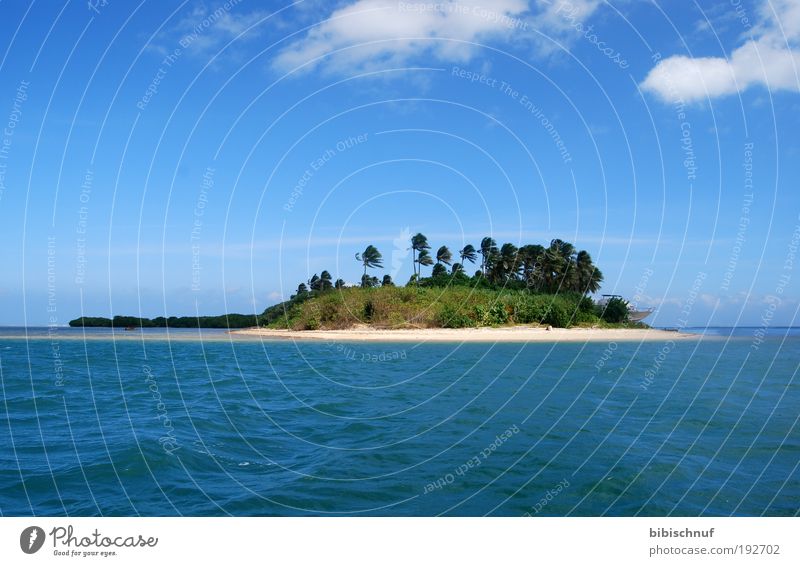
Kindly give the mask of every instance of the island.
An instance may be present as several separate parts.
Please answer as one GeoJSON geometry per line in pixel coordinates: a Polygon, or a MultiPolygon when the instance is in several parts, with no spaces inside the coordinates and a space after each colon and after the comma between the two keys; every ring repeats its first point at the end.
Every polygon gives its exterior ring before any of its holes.
{"type": "Polygon", "coordinates": [[[650,311],[636,311],[621,297],[615,296],[597,303],[589,295],[598,292],[604,277],[588,253],[561,239],[554,239],[546,246],[532,244],[519,247],[511,243],[497,244],[492,237],[484,237],[477,248],[467,243],[455,254],[444,244],[433,253],[426,235],[417,232],[408,242],[414,272],[405,286],[396,285],[389,273],[380,279],[369,271],[383,268],[383,254],[372,244],[354,256],[363,270],[360,283],[350,285],[340,278],[335,280],[327,269],[298,285],[295,293],[287,300],[267,308],[260,314],[233,314],[210,317],[160,317],[152,319],[118,316],[112,318],[82,317],[70,322],[70,326],[102,326],[136,328],[158,327],[227,328],[240,335],[280,338],[331,340],[473,341],[647,340],[679,335],[673,332],[652,329],[639,320],[650,311]],[[475,266],[474,275],[467,275],[467,263],[475,266]]]}
{"type": "Polygon", "coordinates": [[[127,328],[206,328],[221,329],[248,328],[259,325],[259,317],[253,314],[247,315],[234,313],[216,316],[202,316],[162,317],[148,318],[129,316],[116,316],[112,318],[102,317],[82,317],[69,321],[69,327],[76,327],[127,328]]]}

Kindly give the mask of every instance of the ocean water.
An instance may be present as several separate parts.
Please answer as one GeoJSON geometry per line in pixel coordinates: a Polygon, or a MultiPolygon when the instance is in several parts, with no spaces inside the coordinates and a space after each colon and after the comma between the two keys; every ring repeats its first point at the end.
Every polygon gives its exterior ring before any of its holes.
{"type": "Polygon", "coordinates": [[[600,516],[797,515],[800,510],[800,333],[795,329],[703,329],[702,340],[635,343],[547,344],[418,344],[294,343],[232,337],[221,331],[117,332],[102,329],[0,329],[0,514],[5,515],[408,515],[600,516]]]}

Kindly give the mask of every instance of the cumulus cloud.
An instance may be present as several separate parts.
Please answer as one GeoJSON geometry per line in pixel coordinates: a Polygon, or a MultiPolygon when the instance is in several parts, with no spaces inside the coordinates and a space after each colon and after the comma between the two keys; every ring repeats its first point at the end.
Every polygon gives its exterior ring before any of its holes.
{"type": "Polygon", "coordinates": [[[471,59],[480,48],[472,43],[482,43],[494,40],[509,41],[535,41],[534,28],[554,34],[566,33],[572,22],[586,19],[597,7],[601,0],[565,0],[532,2],[525,0],[439,0],[435,2],[379,0],[357,0],[336,10],[325,20],[313,28],[301,39],[293,43],[279,53],[274,62],[278,69],[287,71],[302,67],[306,71],[322,66],[327,70],[347,70],[352,71],[404,64],[421,55],[445,62],[465,62],[471,59]]]}
{"type": "Polygon", "coordinates": [[[760,85],[772,90],[800,90],[800,0],[763,0],[758,10],[759,22],[751,31],[748,39],[731,53],[730,57],[691,57],[680,55],[669,57],[659,62],[649,73],[641,85],[643,89],[667,102],[692,101],[734,94],[750,87],[760,85]]]}

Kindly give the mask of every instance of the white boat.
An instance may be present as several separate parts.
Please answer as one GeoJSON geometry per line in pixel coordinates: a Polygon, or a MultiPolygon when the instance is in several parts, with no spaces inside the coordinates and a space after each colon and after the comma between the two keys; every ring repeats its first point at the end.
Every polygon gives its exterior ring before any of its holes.
{"type": "MultiPolygon", "coordinates": [[[[650,315],[655,310],[652,308],[639,309],[628,303],[628,319],[632,322],[640,322],[650,315]]],[[[603,294],[600,299],[596,302],[597,305],[604,308],[610,300],[616,298],[623,299],[622,295],[610,294],[603,294]]]]}

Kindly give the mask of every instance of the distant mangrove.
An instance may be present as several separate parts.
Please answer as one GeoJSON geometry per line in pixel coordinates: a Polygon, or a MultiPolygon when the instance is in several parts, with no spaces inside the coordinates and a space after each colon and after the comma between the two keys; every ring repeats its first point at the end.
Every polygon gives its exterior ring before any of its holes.
{"type": "Polygon", "coordinates": [[[257,316],[253,314],[249,315],[237,314],[225,314],[227,315],[193,317],[189,316],[177,317],[157,317],[153,319],[129,316],[116,316],[112,318],[98,317],[82,317],[69,321],[69,327],[143,328],[246,328],[258,325],[257,316]]]}

